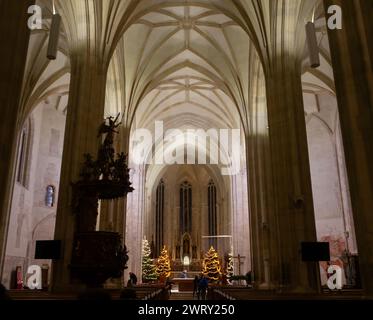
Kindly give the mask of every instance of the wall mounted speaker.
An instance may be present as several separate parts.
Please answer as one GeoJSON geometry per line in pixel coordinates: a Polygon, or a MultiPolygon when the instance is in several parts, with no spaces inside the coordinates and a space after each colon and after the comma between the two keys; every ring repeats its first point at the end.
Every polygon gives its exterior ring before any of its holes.
{"type": "Polygon", "coordinates": [[[55,260],[60,259],[61,249],[61,241],[59,240],[38,240],[36,241],[35,254],[35,259],[51,259],[55,260]]]}
{"type": "Polygon", "coordinates": [[[330,261],[330,256],[329,243],[327,242],[301,242],[302,261],[311,261],[315,262],[322,261],[330,261]]]}
{"type": "Polygon", "coordinates": [[[57,14],[53,14],[49,37],[49,40],[47,54],[47,58],[51,60],[55,60],[57,56],[58,47],[60,32],[61,17],[60,15],[56,13],[57,14]]]}
{"type": "Polygon", "coordinates": [[[310,22],[309,21],[306,25],[306,33],[308,48],[309,54],[310,64],[312,68],[316,68],[320,66],[320,60],[319,53],[320,53],[317,41],[316,31],[314,23],[310,22]]]}

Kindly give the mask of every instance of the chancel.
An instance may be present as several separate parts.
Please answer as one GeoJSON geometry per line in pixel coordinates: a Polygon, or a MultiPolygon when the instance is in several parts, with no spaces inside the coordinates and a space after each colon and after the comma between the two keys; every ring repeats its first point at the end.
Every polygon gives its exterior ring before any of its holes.
{"type": "MultiPolygon", "coordinates": [[[[81,293],[99,289],[114,299],[303,299],[334,299],[337,295],[347,299],[373,299],[373,155],[371,146],[373,134],[373,45],[373,0],[185,0],[179,1],[157,0],[2,0],[0,13],[1,69],[0,96],[0,279],[12,299],[79,299],[81,293]],[[37,243],[54,240],[59,250],[41,258],[38,253],[37,243]],[[38,23],[28,24],[38,16],[38,23]]],[[[169,315],[171,311],[146,306],[140,314],[169,315]]]]}

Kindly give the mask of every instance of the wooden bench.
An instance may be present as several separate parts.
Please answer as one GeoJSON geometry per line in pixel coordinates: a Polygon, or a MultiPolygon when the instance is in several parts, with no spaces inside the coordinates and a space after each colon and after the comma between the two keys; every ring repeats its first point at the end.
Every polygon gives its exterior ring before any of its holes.
{"type": "MultiPolygon", "coordinates": [[[[15,300],[77,300],[79,294],[73,292],[63,293],[57,293],[45,291],[37,290],[30,290],[26,289],[24,290],[9,290],[8,293],[11,298],[15,300]]],[[[131,288],[136,292],[137,300],[167,300],[169,297],[169,288],[163,285],[140,285],[131,288]]],[[[122,290],[120,289],[106,289],[105,292],[109,293],[113,300],[119,300],[122,290]]]]}
{"type": "Polygon", "coordinates": [[[362,295],[362,290],[345,290],[329,292],[323,292],[319,294],[309,293],[288,293],[284,292],[280,293],[273,290],[254,290],[249,287],[221,286],[213,286],[209,288],[208,299],[215,300],[285,300],[289,300],[293,299],[298,300],[315,300],[313,299],[322,300],[342,300],[361,299],[362,295]]]}

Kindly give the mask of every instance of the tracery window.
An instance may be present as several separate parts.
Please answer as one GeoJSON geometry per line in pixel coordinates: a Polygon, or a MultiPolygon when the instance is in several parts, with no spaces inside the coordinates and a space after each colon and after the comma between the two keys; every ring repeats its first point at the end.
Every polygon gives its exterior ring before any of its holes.
{"type": "Polygon", "coordinates": [[[191,234],[192,224],[192,188],[191,184],[186,181],[185,181],[181,184],[180,189],[180,194],[179,192],[180,198],[180,230],[182,234],[187,232],[191,234]]]}
{"type": "Polygon", "coordinates": [[[31,121],[29,118],[25,123],[21,133],[19,144],[17,164],[16,177],[17,182],[21,184],[22,186],[27,187],[27,174],[29,155],[30,151],[31,133],[31,121]]]}
{"type": "Polygon", "coordinates": [[[45,203],[47,207],[54,207],[55,201],[55,187],[51,185],[48,185],[46,189],[46,192],[45,203]]]}
{"type": "MultiPolygon", "coordinates": [[[[213,181],[211,179],[208,185],[208,228],[209,236],[216,236],[217,234],[217,214],[216,193],[216,187],[213,181]]],[[[217,243],[216,238],[210,238],[210,245],[214,246],[215,249],[217,243]]]]}
{"type": "Polygon", "coordinates": [[[164,228],[164,195],[165,185],[163,180],[162,178],[157,187],[156,194],[156,209],[155,230],[155,246],[154,251],[155,249],[155,256],[159,256],[164,244],[163,236],[164,228]]]}

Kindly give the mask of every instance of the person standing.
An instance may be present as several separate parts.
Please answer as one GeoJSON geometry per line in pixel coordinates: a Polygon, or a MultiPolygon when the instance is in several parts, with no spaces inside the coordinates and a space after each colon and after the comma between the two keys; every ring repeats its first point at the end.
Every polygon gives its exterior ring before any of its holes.
{"type": "Polygon", "coordinates": [[[199,281],[198,287],[199,291],[199,299],[202,300],[206,300],[207,291],[208,287],[208,280],[203,274],[201,278],[199,281]]]}
{"type": "Polygon", "coordinates": [[[251,271],[248,271],[245,276],[247,278],[245,279],[246,281],[247,286],[250,286],[252,282],[251,273],[251,271]]]}
{"type": "Polygon", "coordinates": [[[199,277],[196,275],[193,282],[193,298],[196,295],[198,298],[198,289],[199,277]]]}
{"type": "Polygon", "coordinates": [[[137,285],[137,276],[132,272],[130,272],[129,274],[130,278],[130,281],[132,285],[133,286],[137,285]]]}
{"type": "Polygon", "coordinates": [[[0,301],[8,300],[12,300],[11,299],[6,288],[5,287],[1,282],[0,284],[0,301]]]}

